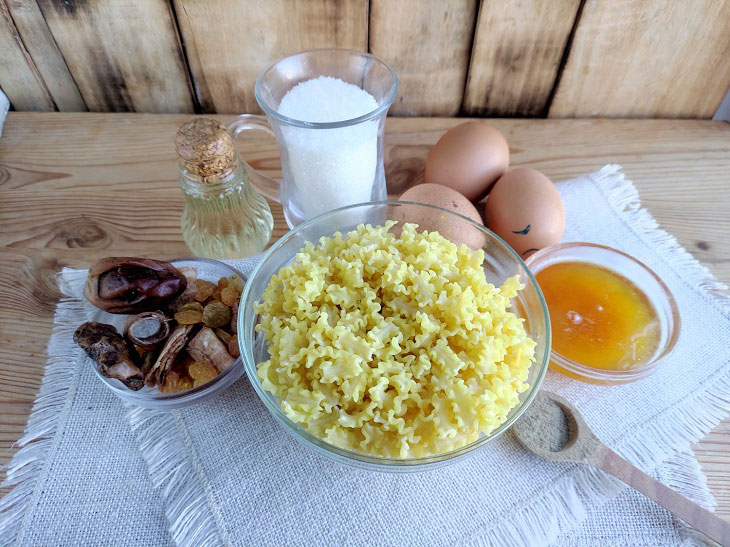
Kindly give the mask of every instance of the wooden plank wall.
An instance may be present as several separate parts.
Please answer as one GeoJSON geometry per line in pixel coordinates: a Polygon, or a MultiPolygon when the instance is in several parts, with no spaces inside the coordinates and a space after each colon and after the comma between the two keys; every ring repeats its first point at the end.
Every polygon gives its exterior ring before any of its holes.
{"type": "Polygon", "coordinates": [[[56,105],[28,50],[19,35],[9,11],[5,4],[0,4],[0,69],[0,86],[9,97],[14,107],[19,110],[33,110],[46,111],[55,109],[56,105]]]}
{"type": "Polygon", "coordinates": [[[276,0],[272,1],[246,0],[173,0],[198,100],[203,112],[236,113],[258,111],[253,89],[256,78],[268,65],[280,58],[308,49],[334,47],[367,50],[368,0],[276,0]]]}
{"type": "Polygon", "coordinates": [[[391,112],[396,115],[451,116],[459,114],[465,87],[476,15],[477,1],[470,0],[372,0],[369,27],[370,51],[391,64],[398,74],[400,90],[391,112]]]}
{"type": "Polygon", "coordinates": [[[392,63],[400,77],[400,94],[390,113],[397,115],[445,116],[628,117],[710,118],[730,86],[730,0],[265,0],[0,0],[0,85],[16,110],[107,111],[237,113],[259,111],[252,93],[255,77],[271,62],[300,50],[323,47],[341,47],[370,51],[392,63]]]}

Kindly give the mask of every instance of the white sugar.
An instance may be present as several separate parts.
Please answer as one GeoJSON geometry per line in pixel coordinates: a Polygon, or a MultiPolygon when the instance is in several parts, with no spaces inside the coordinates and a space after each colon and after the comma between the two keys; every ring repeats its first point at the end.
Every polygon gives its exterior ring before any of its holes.
{"type": "MultiPolygon", "coordinates": [[[[291,198],[301,211],[303,218],[309,218],[332,209],[356,203],[370,201],[376,174],[378,123],[376,118],[356,125],[333,129],[311,129],[284,125],[281,130],[286,152],[283,164],[285,178],[291,198]]],[[[377,108],[377,101],[365,90],[336,78],[322,76],[298,84],[286,93],[281,102],[278,112],[283,115],[300,121],[315,122],[334,122],[352,119],[371,112],[377,108]]]]}
{"type": "Polygon", "coordinates": [[[377,102],[370,93],[354,85],[333,77],[321,76],[297,84],[285,94],[278,109],[278,113],[293,119],[310,122],[336,122],[356,118],[377,109],[377,102]]]}

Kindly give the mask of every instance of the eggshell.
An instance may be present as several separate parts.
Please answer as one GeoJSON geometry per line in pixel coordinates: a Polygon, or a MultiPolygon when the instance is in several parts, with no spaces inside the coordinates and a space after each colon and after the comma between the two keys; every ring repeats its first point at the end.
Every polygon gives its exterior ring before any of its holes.
{"type": "Polygon", "coordinates": [[[447,186],[459,192],[471,201],[477,201],[485,195],[496,180],[506,172],[509,164],[509,147],[505,138],[497,129],[482,121],[472,121],[457,126],[447,131],[432,148],[426,160],[425,173],[425,182],[447,186]]]}
{"type": "Polygon", "coordinates": [[[559,242],[565,230],[565,211],[561,196],[553,183],[544,175],[536,170],[528,168],[517,168],[509,171],[497,181],[490,193],[485,206],[485,218],[487,227],[501,237],[523,258],[535,251],[559,242]]]}
{"type": "MultiPolygon", "coordinates": [[[[421,207],[404,205],[394,209],[393,218],[401,223],[417,223],[420,228],[432,231],[436,231],[457,245],[464,244],[473,249],[481,248],[485,242],[485,234],[481,231],[465,221],[446,215],[440,211],[421,207]]],[[[437,206],[460,214],[483,226],[480,214],[471,202],[458,192],[446,186],[426,183],[415,186],[403,193],[399,199],[403,201],[409,201],[437,206]]]]}

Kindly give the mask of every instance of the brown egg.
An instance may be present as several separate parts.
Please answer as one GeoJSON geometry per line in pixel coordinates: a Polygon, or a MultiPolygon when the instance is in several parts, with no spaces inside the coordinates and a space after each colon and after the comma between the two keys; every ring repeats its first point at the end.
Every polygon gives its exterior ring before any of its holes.
{"type": "MultiPolygon", "coordinates": [[[[457,245],[464,244],[473,249],[481,248],[485,241],[485,234],[477,228],[463,220],[448,216],[438,210],[406,205],[395,208],[393,215],[393,219],[403,223],[409,222],[418,224],[420,228],[432,231],[436,231],[457,245]]],[[[415,186],[403,193],[399,199],[403,201],[409,201],[437,206],[460,214],[479,224],[483,224],[480,214],[471,202],[459,193],[452,189],[441,185],[425,183],[415,186]]]]}
{"type": "Polygon", "coordinates": [[[523,258],[535,251],[559,242],[565,230],[565,211],[561,196],[553,183],[539,171],[529,168],[518,168],[508,172],[497,181],[490,193],[485,206],[485,218],[487,227],[501,237],[523,258]]]}
{"type": "Polygon", "coordinates": [[[432,148],[426,160],[425,173],[425,182],[444,185],[458,191],[471,201],[478,201],[487,193],[494,182],[507,171],[509,163],[509,147],[504,137],[497,129],[482,121],[472,121],[457,126],[447,131],[432,148]]]}

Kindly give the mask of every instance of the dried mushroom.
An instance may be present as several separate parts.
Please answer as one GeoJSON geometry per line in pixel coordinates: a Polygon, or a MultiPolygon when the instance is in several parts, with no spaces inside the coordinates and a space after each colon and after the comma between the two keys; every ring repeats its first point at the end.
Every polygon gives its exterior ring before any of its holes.
{"type": "Polygon", "coordinates": [[[143,258],[121,257],[110,257],[97,262],[89,271],[84,293],[89,302],[106,312],[118,314],[136,313],[156,310],[175,299],[184,292],[187,286],[187,281],[184,275],[170,263],[143,258]]]}
{"type": "Polygon", "coordinates": [[[144,350],[152,349],[167,339],[169,335],[170,331],[167,317],[159,311],[153,312],[145,312],[129,318],[125,323],[124,334],[130,341],[144,350]]]}
{"type": "Polygon", "coordinates": [[[187,352],[196,361],[211,365],[216,368],[219,372],[223,372],[232,365],[235,360],[230,354],[225,346],[212,329],[205,327],[200,330],[196,336],[191,339],[187,346],[187,352]]]}
{"type": "Polygon", "coordinates": [[[192,325],[178,325],[169,337],[165,345],[160,352],[155,363],[145,379],[148,385],[160,384],[164,384],[166,376],[171,369],[176,357],[187,344],[188,337],[192,329],[192,325]]]}
{"type": "Polygon", "coordinates": [[[97,364],[99,370],[104,376],[117,379],[129,388],[136,391],[142,388],[144,384],[144,376],[134,359],[134,350],[126,339],[111,325],[94,322],[87,322],[80,326],[74,333],[73,339],[97,364]]]}

